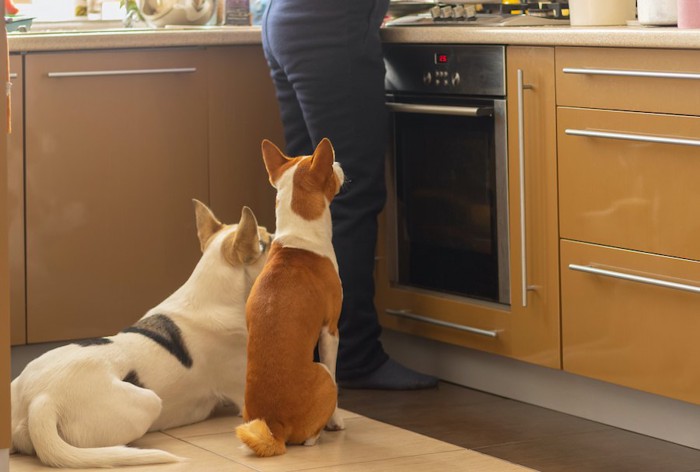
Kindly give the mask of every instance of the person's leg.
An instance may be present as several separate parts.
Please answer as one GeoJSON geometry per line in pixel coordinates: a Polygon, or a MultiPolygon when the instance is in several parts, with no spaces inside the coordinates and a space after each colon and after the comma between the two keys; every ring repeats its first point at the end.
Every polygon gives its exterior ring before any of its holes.
{"type": "Polygon", "coordinates": [[[387,139],[387,113],[384,101],[384,67],[378,30],[389,0],[324,0],[274,0],[269,9],[268,30],[264,34],[300,105],[312,144],[327,136],[331,141],[348,181],[331,206],[334,228],[333,241],[344,291],[343,311],[340,322],[340,345],[337,372],[339,385],[353,388],[392,388],[401,389],[430,387],[436,384],[436,379],[408,370],[388,359],[379,340],[381,331],[374,305],[374,261],[377,231],[377,217],[385,202],[384,162],[387,139]]]}

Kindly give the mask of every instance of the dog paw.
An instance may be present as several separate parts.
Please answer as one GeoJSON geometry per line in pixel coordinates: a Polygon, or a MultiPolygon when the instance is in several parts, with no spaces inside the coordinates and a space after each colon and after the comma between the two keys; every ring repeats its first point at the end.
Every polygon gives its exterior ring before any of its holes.
{"type": "Polygon", "coordinates": [[[326,425],[325,429],[329,431],[340,431],[345,429],[344,421],[338,412],[336,411],[326,425]]]}
{"type": "Polygon", "coordinates": [[[303,444],[305,446],[314,446],[317,442],[320,436],[320,433],[315,436],[307,439],[303,444]]]}

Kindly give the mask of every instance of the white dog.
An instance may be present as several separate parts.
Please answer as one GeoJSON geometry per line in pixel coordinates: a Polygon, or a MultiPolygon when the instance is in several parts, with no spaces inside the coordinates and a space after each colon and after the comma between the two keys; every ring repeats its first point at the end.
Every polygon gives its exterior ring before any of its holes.
{"type": "Polygon", "coordinates": [[[178,457],[163,451],[131,448],[124,446],[148,432],[192,423],[206,419],[215,407],[231,401],[241,408],[244,398],[247,335],[245,316],[245,302],[255,279],[261,271],[266,259],[271,237],[264,227],[259,227],[251,210],[244,206],[238,225],[223,225],[204,204],[195,200],[197,231],[203,255],[186,283],[132,326],[113,336],[81,341],[52,350],[31,362],[11,384],[12,412],[12,451],[36,455],[47,465],[72,468],[107,467],[179,461],[178,457]]]}

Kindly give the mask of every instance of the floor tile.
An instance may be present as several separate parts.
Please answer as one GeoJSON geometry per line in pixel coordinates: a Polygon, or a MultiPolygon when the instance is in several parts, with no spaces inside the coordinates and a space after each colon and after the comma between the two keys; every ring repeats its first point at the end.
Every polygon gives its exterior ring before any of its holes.
{"type": "Polygon", "coordinates": [[[308,472],[397,472],[461,471],[478,472],[525,472],[533,470],[521,466],[497,459],[470,450],[455,451],[414,456],[368,462],[364,462],[340,466],[324,467],[313,469],[308,472]]]}
{"type": "Polygon", "coordinates": [[[543,472],[687,472],[696,471],[700,465],[700,451],[619,429],[612,429],[607,431],[565,435],[559,437],[553,436],[533,441],[526,441],[478,449],[481,452],[493,456],[527,465],[543,472]]]}
{"type": "MultiPolygon", "coordinates": [[[[190,425],[169,429],[164,432],[173,437],[183,439],[204,435],[222,433],[229,433],[234,434],[235,428],[243,422],[242,418],[238,414],[238,410],[234,407],[218,409],[208,420],[190,425]]],[[[361,416],[356,413],[341,409],[339,410],[342,417],[346,419],[361,416]]]]}
{"type": "Polygon", "coordinates": [[[218,434],[194,437],[189,439],[193,444],[263,472],[287,472],[322,467],[334,467],[339,465],[426,454],[459,450],[456,446],[362,417],[355,417],[346,420],[346,430],[338,432],[323,432],[317,445],[312,447],[296,446],[289,446],[285,455],[269,458],[258,458],[242,445],[238,439],[227,434],[218,434]]]}
{"type": "Polygon", "coordinates": [[[409,392],[384,392],[372,401],[356,401],[353,397],[361,397],[367,393],[343,390],[340,397],[343,408],[353,408],[362,415],[470,449],[491,445],[584,432],[611,430],[609,426],[516,401],[442,383],[439,390],[424,390],[419,397],[409,392]]]}
{"type": "MultiPolygon", "coordinates": [[[[252,469],[236,463],[215,454],[161,433],[149,433],[132,445],[143,448],[155,448],[165,450],[187,460],[179,463],[141,466],[132,466],[119,469],[131,472],[252,472],[252,469]]],[[[10,472],[45,472],[61,470],[45,466],[34,456],[13,455],[10,459],[10,472]]],[[[105,469],[97,468],[79,469],[84,472],[104,472],[105,469]]]]}

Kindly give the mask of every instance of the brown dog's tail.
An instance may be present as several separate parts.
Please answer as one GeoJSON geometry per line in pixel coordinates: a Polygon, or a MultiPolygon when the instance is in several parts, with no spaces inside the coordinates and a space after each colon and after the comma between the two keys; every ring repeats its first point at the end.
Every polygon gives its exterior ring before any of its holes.
{"type": "Polygon", "coordinates": [[[258,456],[263,457],[267,457],[284,454],[286,451],[285,441],[280,438],[276,438],[265,421],[261,419],[255,419],[235,428],[237,437],[253,451],[258,456]]]}

